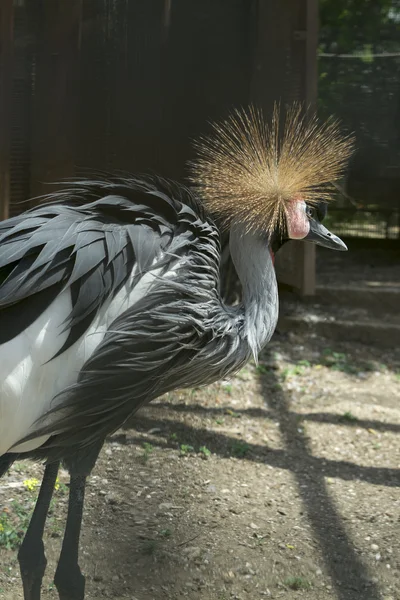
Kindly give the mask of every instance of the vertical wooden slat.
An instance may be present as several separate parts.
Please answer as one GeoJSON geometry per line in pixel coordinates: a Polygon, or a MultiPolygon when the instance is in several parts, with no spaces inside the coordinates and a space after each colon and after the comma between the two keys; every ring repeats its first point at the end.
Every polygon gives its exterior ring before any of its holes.
{"type": "Polygon", "coordinates": [[[172,0],[164,0],[164,38],[165,42],[168,39],[171,22],[172,0]]]}
{"type": "Polygon", "coordinates": [[[13,39],[13,0],[1,0],[0,3],[0,219],[5,219],[8,215],[10,196],[10,160],[11,138],[11,113],[12,79],[13,39]]]}
{"type": "Polygon", "coordinates": [[[288,0],[256,0],[256,13],[255,17],[256,25],[255,38],[256,36],[253,74],[250,95],[251,101],[259,105],[267,115],[272,114],[273,107],[275,102],[285,101],[285,80],[287,73],[287,59],[290,46],[290,36],[291,32],[289,16],[288,0]]]}
{"type": "MultiPolygon", "coordinates": [[[[317,56],[318,50],[318,0],[306,0],[306,37],[305,60],[305,99],[306,105],[315,110],[317,103],[317,94],[318,72],[317,56]]],[[[316,245],[303,242],[302,257],[302,265],[300,290],[302,295],[309,296],[314,295],[316,290],[316,245]]]]}
{"type": "Polygon", "coordinates": [[[305,84],[306,92],[306,103],[313,108],[316,109],[317,102],[318,86],[318,41],[319,21],[318,0],[307,0],[306,27],[307,34],[306,41],[306,80],[305,84]]]}
{"type": "MultiPolygon", "coordinates": [[[[274,102],[290,103],[295,100],[315,107],[317,88],[317,46],[318,0],[257,0],[258,23],[257,30],[258,36],[251,93],[251,99],[262,106],[267,116],[271,113],[274,102]]],[[[277,256],[276,265],[278,280],[299,290],[302,295],[313,295],[315,291],[315,248],[313,244],[301,242],[292,242],[283,247],[277,256]]]]}
{"type": "Polygon", "coordinates": [[[36,62],[36,70],[34,94],[31,175],[31,193],[35,195],[48,192],[49,188],[45,183],[59,181],[74,174],[76,137],[77,129],[78,77],[82,0],[43,0],[41,7],[42,11],[37,20],[38,26],[36,37],[38,46],[36,62]]]}

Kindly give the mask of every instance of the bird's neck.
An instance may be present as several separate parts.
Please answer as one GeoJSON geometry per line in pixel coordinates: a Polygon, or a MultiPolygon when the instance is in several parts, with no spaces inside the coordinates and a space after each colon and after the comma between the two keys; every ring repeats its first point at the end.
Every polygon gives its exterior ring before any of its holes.
{"type": "Polygon", "coordinates": [[[245,336],[253,354],[256,360],[259,351],[271,338],[276,326],[278,317],[278,294],[276,277],[272,258],[267,239],[263,238],[259,235],[245,232],[243,227],[239,225],[234,225],[231,230],[230,237],[230,248],[232,259],[243,288],[243,307],[245,322],[245,336]]]}

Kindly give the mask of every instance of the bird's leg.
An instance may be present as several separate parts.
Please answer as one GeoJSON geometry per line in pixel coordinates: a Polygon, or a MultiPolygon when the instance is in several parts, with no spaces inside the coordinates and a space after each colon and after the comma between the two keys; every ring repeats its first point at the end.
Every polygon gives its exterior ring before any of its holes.
{"type": "Polygon", "coordinates": [[[25,537],[19,550],[18,557],[24,593],[24,600],[40,600],[41,585],[47,562],[44,551],[44,545],[42,540],[45,523],[54,489],[59,467],[59,461],[46,466],[41,486],[35,507],[25,537]]]}
{"type": "Polygon", "coordinates": [[[54,579],[54,582],[58,591],[60,600],[84,600],[85,579],[81,571],[78,563],[79,543],[84,501],[84,497],[86,481],[86,475],[71,475],[68,514],[62,548],[57,568],[54,579]]]}
{"type": "Polygon", "coordinates": [[[20,455],[16,454],[8,453],[6,454],[1,456],[0,459],[0,478],[7,472],[9,468],[18,457],[20,455]]]}
{"type": "Polygon", "coordinates": [[[78,562],[79,548],[79,542],[83,513],[85,489],[87,476],[91,473],[103,444],[103,439],[92,445],[69,455],[63,461],[70,474],[70,488],[67,520],[61,552],[54,579],[60,600],[83,600],[85,592],[85,578],[81,572],[78,562]]]}

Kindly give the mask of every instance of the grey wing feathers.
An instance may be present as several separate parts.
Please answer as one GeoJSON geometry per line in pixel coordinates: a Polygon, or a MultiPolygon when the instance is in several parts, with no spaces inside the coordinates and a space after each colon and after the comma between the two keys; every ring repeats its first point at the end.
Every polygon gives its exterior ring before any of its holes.
{"type": "Polygon", "coordinates": [[[66,287],[70,288],[73,308],[66,327],[70,329],[68,338],[60,352],[64,351],[84,333],[105,301],[116,293],[131,275],[135,266],[137,279],[151,267],[157,257],[161,257],[179,231],[194,227],[203,210],[188,192],[164,181],[126,179],[103,182],[78,181],[65,190],[47,198],[48,203],[0,224],[0,344],[12,339],[32,323],[66,287]]]}
{"type": "Polygon", "coordinates": [[[219,241],[211,237],[209,244],[199,238],[200,244],[192,253],[187,263],[177,269],[176,277],[172,280],[164,279],[146,295],[113,322],[103,341],[82,369],[77,383],[64,391],[56,399],[56,407],[46,415],[30,438],[42,435],[51,435],[50,440],[34,456],[39,457],[41,452],[50,460],[56,460],[82,449],[94,446],[119,427],[144,404],[173,389],[210,383],[239,368],[248,360],[250,353],[241,343],[238,334],[241,320],[223,318],[217,289],[218,271],[219,241]]]}
{"type": "MultiPolygon", "coordinates": [[[[220,236],[216,226],[189,192],[159,180],[147,183],[135,180],[110,183],[79,183],[70,191],[57,194],[54,202],[0,225],[0,251],[2,259],[0,286],[0,336],[4,337],[1,320],[6,324],[8,311],[25,306],[31,321],[66,286],[70,287],[73,306],[69,321],[70,333],[64,348],[85,331],[102,303],[116,292],[131,274],[134,266],[138,278],[150,268],[157,268],[157,280],[148,293],[117,317],[92,355],[81,370],[77,383],[59,394],[51,410],[36,424],[35,431],[19,443],[42,435],[51,436],[47,443],[33,452],[33,457],[54,460],[99,443],[145,403],[174,388],[202,384],[213,381],[239,367],[248,357],[239,348],[238,332],[240,323],[229,317],[220,302],[219,283],[220,236]],[[79,198],[90,198],[92,203],[80,205],[79,198]]],[[[20,328],[17,316],[11,323],[11,336],[20,328]]]]}

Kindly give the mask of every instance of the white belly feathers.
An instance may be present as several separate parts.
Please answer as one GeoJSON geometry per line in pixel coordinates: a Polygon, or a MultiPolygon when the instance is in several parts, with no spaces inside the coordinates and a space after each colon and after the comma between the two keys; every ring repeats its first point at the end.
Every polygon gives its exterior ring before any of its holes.
{"type": "Polygon", "coordinates": [[[77,381],[80,370],[102,340],[105,333],[115,318],[134,304],[147,293],[157,277],[157,271],[144,275],[137,285],[132,289],[133,272],[129,281],[111,302],[103,306],[90,328],[83,337],[58,357],[52,359],[64,344],[68,336],[68,330],[64,332],[65,322],[72,309],[70,290],[66,290],[47,308],[35,322],[22,333],[7,343],[0,345],[0,456],[6,452],[25,452],[41,446],[47,439],[41,437],[18,446],[18,442],[35,429],[35,423],[52,405],[53,398],[64,389],[77,381]]]}

